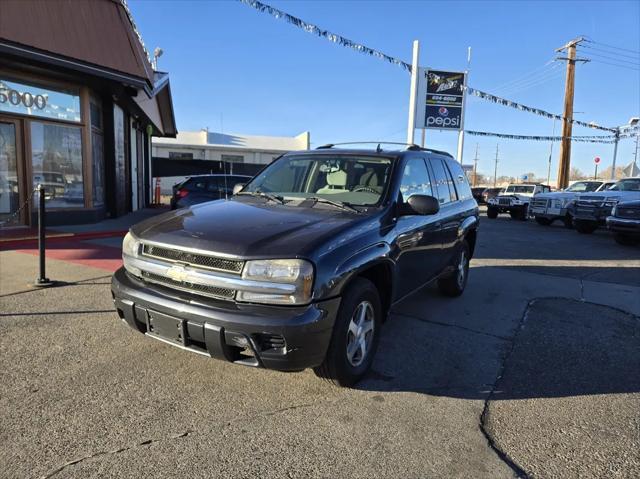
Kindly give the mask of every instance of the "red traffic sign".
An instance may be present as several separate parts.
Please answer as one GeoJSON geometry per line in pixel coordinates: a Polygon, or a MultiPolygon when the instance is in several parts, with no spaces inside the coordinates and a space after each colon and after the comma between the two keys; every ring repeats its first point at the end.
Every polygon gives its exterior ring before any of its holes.
{"type": "Polygon", "coordinates": [[[594,160],[595,164],[598,164],[600,161],[601,160],[600,157],[595,157],[594,160]]]}

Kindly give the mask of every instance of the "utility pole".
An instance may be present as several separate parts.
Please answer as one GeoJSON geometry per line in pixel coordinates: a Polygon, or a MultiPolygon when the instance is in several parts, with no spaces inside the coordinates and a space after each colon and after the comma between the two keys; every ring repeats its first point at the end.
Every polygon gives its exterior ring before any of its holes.
{"type": "Polygon", "coordinates": [[[475,156],[474,160],[473,179],[473,186],[476,187],[477,185],[477,171],[478,153],[479,145],[477,142],[476,147],[475,156]]]}
{"type": "Polygon", "coordinates": [[[493,186],[495,189],[497,182],[497,170],[498,160],[499,144],[497,144],[496,147],[496,152],[494,168],[494,182],[493,186]]]}
{"type": "Polygon", "coordinates": [[[616,163],[618,147],[619,137],[620,133],[620,129],[621,128],[617,127],[615,133],[614,148],[612,164],[610,180],[615,180],[616,172],[616,163]]]}
{"type": "Polygon", "coordinates": [[[410,99],[408,119],[407,140],[407,144],[414,144],[415,125],[415,121],[417,102],[419,66],[419,41],[414,39],[413,44],[412,67],[411,75],[410,92],[410,99]]]}
{"type": "Polygon", "coordinates": [[[584,40],[583,36],[572,40],[562,47],[557,49],[556,52],[567,51],[567,57],[558,58],[558,60],[567,60],[567,66],[565,88],[564,108],[562,122],[562,138],[560,148],[560,155],[558,169],[558,178],[557,185],[558,189],[563,189],[568,186],[570,167],[571,145],[572,128],[575,78],[575,67],[576,61],[589,61],[582,59],[576,59],[576,46],[584,40]]]}

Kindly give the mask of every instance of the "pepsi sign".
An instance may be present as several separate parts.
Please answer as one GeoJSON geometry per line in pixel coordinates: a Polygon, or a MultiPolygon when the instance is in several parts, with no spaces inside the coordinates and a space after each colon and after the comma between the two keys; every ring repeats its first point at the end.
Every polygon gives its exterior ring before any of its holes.
{"type": "Polygon", "coordinates": [[[451,130],[459,130],[463,128],[464,89],[466,72],[451,72],[421,69],[419,75],[418,96],[419,100],[416,117],[416,128],[421,128],[451,130]]]}

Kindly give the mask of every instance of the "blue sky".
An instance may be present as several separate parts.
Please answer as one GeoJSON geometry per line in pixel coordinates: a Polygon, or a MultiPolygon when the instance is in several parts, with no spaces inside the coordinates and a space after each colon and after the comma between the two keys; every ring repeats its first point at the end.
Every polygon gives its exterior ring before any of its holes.
{"type": "MultiPolygon", "coordinates": [[[[179,130],[196,130],[202,128],[230,133],[292,136],[309,129],[313,146],[331,142],[365,140],[406,141],[409,75],[401,68],[331,43],[234,1],[169,1],[129,0],[130,7],[148,49],[163,47],[158,69],[170,72],[176,118],[179,130]]],[[[640,1],[500,1],[434,2],[404,1],[277,1],[265,2],[319,26],[409,62],[413,39],[421,40],[421,65],[444,69],[465,69],[467,46],[473,47],[469,85],[532,106],[556,113],[562,112],[564,88],[564,64],[547,63],[555,57],[555,49],[581,34],[597,42],[640,51],[640,1]]],[[[619,125],[640,114],[640,75],[633,63],[619,63],[632,68],[622,68],[595,61],[577,65],[575,103],[576,119],[611,126],[619,125]]],[[[465,136],[464,163],[470,163],[479,144],[479,171],[492,174],[496,143],[500,142],[499,174],[518,175],[530,171],[546,177],[550,143],[465,136]]],[[[554,121],[469,97],[465,125],[466,129],[529,135],[551,135],[554,121]]],[[[572,165],[592,174],[594,156],[602,157],[601,169],[611,165],[613,145],[572,143],[572,165]]],[[[427,129],[427,146],[456,153],[457,134],[427,129]]],[[[606,61],[613,59],[634,61],[632,53],[588,43],[603,50],[585,49],[578,55],[606,61]]],[[[634,156],[634,140],[620,141],[617,164],[628,164],[634,156]]],[[[555,143],[552,161],[552,179],[556,176],[559,143],[555,143]]],[[[601,134],[596,130],[574,127],[573,135],[601,134]]]]}

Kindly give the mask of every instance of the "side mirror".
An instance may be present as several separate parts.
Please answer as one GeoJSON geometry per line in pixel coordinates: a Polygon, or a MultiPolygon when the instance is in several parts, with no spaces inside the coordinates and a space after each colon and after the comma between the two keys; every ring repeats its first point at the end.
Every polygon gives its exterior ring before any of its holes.
{"type": "Polygon", "coordinates": [[[439,201],[435,197],[428,195],[424,195],[416,194],[418,195],[413,195],[408,199],[407,204],[412,213],[408,212],[404,214],[430,215],[438,214],[440,208],[439,201]]]}
{"type": "Polygon", "coordinates": [[[245,184],[246,183],[238,183],[234,185],[232,192],[233,195],[235,195],[241,191],[244,188],[245,184]]]}

